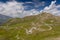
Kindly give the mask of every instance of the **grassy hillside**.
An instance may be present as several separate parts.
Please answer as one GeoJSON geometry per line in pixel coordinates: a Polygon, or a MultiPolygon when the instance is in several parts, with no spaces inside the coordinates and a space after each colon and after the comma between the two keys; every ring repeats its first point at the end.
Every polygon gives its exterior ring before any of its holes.
{"type": "Polygon", "coordinates": [[[1,26],[0,27],[0,40],[60,40],[60,17],[59,16],[55,16],[51,14],[47,13],[43,13],[38,15],[33,16],[29,16],[22,18],[16,18],[10,19],[5,23],[1,26]]]}

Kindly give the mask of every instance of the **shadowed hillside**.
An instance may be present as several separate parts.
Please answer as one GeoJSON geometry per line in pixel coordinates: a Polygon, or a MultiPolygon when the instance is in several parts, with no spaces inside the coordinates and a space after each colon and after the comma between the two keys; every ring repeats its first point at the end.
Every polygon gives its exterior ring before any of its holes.
{"type": "MultiPolygon", "coordinates": [[[[10,19],[5,23],[1,26],[0,27],[0,40],[49,40],[47,39],[52,40],[55,40],[56,37],[60,38],[60,17],[59,16],[55,16],[51,14],[47,13],[43,13],[36,15],[32,16],[28,16],[23,18],[16,18],[10,19]],[[50,38],[51,38],[52,39],[50,39],[50,38]]],[[[57,39],[56,38],[56,40],[57,40],[57,39]]]]}
{"type": "Polygon", "coordinates": [[[11,17],[0,14],[0,25],[5,22],[9,19],[11,18],[11,17]]]}

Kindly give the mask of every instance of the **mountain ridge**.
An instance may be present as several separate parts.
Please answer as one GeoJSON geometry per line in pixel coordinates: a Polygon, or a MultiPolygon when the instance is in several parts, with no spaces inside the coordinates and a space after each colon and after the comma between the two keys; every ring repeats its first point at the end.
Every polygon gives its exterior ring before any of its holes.
{"type": "Polygon", "coordinates": [[[0,14],[0,24],[2,24],[8,20],[9,19],[13,17],[11,17],[0,14]]]}
{"type": "Polygon", "coordinates": [[[10,19],[5,23],[1,26],[0,27],[0,31],[3,31],[1,32],[0,33],[2,33],[2,35],[0,34],[1,35],[0,39],[3,40],[48,40],[49,38],[50,40],[54,38],[57,37],[55,38],[60,37],[60,17],[59,16],[55,16],[51,14],[47,13],[42,13],[42,14],[30,16],[27,16],[23,18],[14,18],[10,19]],[[6,38],[7,38],[8,39],[6,39],[6,38]],[[50,38],[51,38],[51,39],[50,39],[50,38]]]}

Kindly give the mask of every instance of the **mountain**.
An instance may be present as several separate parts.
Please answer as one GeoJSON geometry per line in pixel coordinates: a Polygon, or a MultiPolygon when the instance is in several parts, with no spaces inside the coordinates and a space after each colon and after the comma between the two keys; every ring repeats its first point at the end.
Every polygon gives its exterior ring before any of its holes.
{"type": "Polygon", "coordinates": [[[0,25],[5,22],[10,18],[11,18],[11,17],[0,14],[0,25]]]}
{"type": "Polygon", "coordinates": [[[60,16],[55,16],[49,13],[44,13],[46,12],[36,15],[30,16],[29,16],[22,18],[14,18],[10,19],[5,23],[1,26],[0,27],[0,40],[56,40],[60,39],[60,16]]]}

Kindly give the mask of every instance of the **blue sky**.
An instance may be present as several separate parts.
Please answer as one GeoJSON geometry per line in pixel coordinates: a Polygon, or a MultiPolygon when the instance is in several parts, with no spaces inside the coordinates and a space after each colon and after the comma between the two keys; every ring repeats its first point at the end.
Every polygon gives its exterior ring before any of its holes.
{"type": "MultiPolygon", "coordinates": [[[[30,10],[34,8],[38,9],[36,10],[41,10],[46,6],[48,6],[52,3],[50,2],[55,0],[14,0],[18,2],[23,2],[26,4],[23,5],[28,7],[24,9],[26,10],[30,10]],[[43,7],[41,4],[39,7],[33,7],[36,5],[32,4],[34,3],[38,5],[39,4],[42,2],[45,2],[43,7]],[[34,2],[32,3],[26,3],[25,2],[34,2]]],[[[5,3],[9,1],[13,1],[11,0],[0,0],[0,2],[4,2],[5,3]]],[[[56,0],[57,2],[56,3],[57,5],[60,4],[60,0],[56,0]]]]}
{"type": "Polygon", "coordinates": [[[43,11],[46,12],[56,15],[60,15],[60,0],[0,0],[0,14],[11,16],[16,17],[25,16],[34,15],[32,14],[37,14],[43,11]]]}
{"type": "MultiPolygon", "coordinates": [[[[22,2],[34,2],[34,0],[17,0],[15,1],[22,2]]],[[[40,2],[44,1],[48,3],[48,5],[51,1],[55,1],[53,0],[35,0],[40,2]]],[[[11,0],[0,0],[0,2],[6,2],[11,0]]],[[[60,0],[56,0],[58,5],[59,3],[60,5],[60,0]]]]}
{"type": "MultiPolygon", "coordinates": [[[[53,0],[36,0],[35,2],[39,1],[40,2],[44,1],[45,3],[46,1],[46,5],[49,5],[51,1],[55,1],[53,0]]],[[[34,2],[34,0],[15,0],[18,2],[34,2]]],[[[0,2],[5,2],[10,1],[12,0],[0,0],[0,2]]],[[[60,4],[60,0],[55,0],[57,1],[56,4],[60,4]]]]}
{"type": "MultiPolygon", "coordinates": [[[[29,10],[30,10],[34,8],[38,9],[36,10],[41,10],[46,6],[48,6],[52,3],[50,2],[55,0],[14,0],[18,2],[23,2],[26,4],[22,4],[28,7],[24,9],[29,10]],[[42,2],[45,2],[43,7],[41,4],[39,7],[33,7],[36,6],[32,3],[25,3],[26,2],[33,2],[37,4],[37,5],[42,2]]],[[[5,3],[9,1],[13,1],[11,0],[0,0],[0,2],[4,2],[5,3]]],[[[60,4],[60,0],[56,0],[57,2],[56,3],[57,5],[60,4]]]]}

